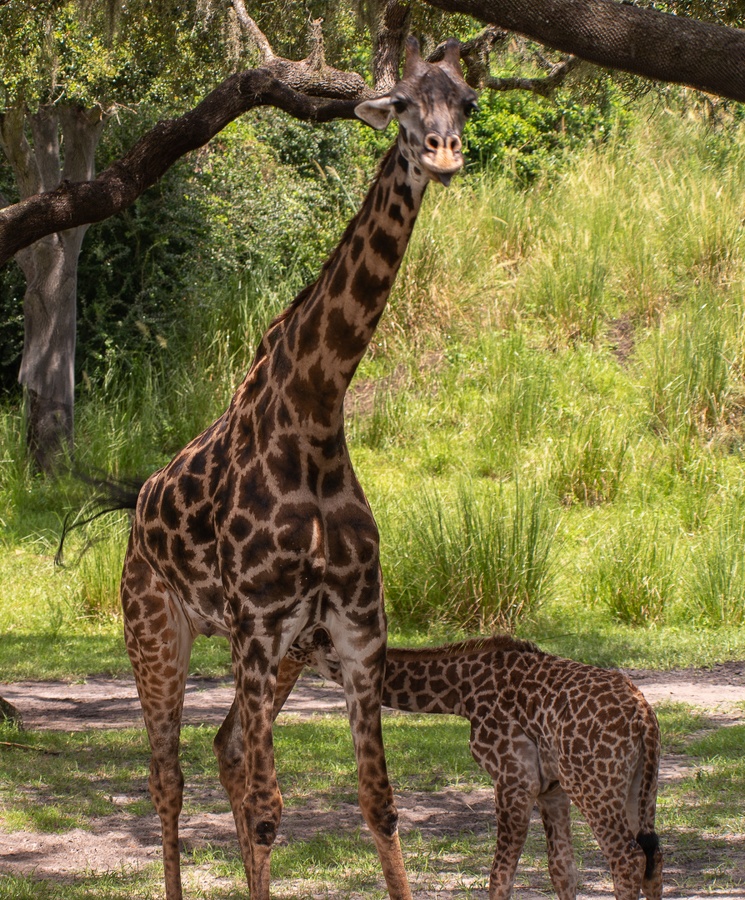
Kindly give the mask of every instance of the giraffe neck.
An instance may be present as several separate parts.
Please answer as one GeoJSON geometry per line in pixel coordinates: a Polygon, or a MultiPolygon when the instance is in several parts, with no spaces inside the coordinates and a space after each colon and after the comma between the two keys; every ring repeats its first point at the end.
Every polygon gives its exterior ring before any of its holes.
{"type": "Polygon", "coordinates": [[[317,427],[334,432],[341,426],[343,398],[352,377],[370,342],[385,306],[415,223],[427,182],[419,169],[407,161],[396,142],[384,159],[362,206],[347,228],[316,282],[303,290],[289,308],[277,318],[266,335],[256,360],[265,355],[272,359],[273,381],[285,384],[281,389],[302,422],[312,420],[317,427]]]}
{"type": "Polygon", "coordinates": [[[486,638],[476,638],[434,648],[406,649],[388,648],[383,703],[394,709],[416,712],[453,714],[471,718],[475,714],[474,698],[487,694],[494,699],[503,691],[511,688],[511,683],[526,667],[546,655],[534,644],[505,635],[494,635],[486,638]]]}
{"type": "Polygon", "coordinates": [[[383,692],[383,704],[394,709],[412,712],[466,715],[464,691],[470,688],[462,674],[463,659],[457,655],[433,657],[413,651],[399,650],[388,647],[386,673],[383,692]]]}

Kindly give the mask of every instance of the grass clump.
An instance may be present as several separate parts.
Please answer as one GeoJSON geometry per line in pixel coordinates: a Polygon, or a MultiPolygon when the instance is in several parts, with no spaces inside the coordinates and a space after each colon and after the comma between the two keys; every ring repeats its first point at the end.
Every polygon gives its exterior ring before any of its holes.
{"type": "Polygon", "coordinates": [[[579,503],[590,506],[613,501],[618,494],[622,482],[629,442],[625,435],[619,435],[617,427],[605,421],[603,413],[599,412],[571,431],[565,438],[557,440],[553,457],[551,485],[560,502],[565,505],[579,503]]]}
{"type": "Polygon", "coordinates": [[[426,492],[408,513],[399,533],[399,540],[405,540],[408,550],[389,584],[390,601],[398,613],[414,619],[426,617],[467,629],[490,631],[497,629],[513,631],[520,621],[528,620],[552,590],[552,553],[556,524],[543,492],[534,486],[526,488],[516,482],[511,496],[502,488],[477,492],[471,484],[461,484],[454,498],[449,500],[437,492],[426,492]]]}
{"type": "Polygon", "coordinates": [[[679,576],[674,541],[662,531],[658,522],[648,525],[641,519],[630,518],[603,542],[598,550],[595,566],[588,577],[586,589],[590,602],[604,607],[617,622],[636,627],[660,623],[674,599],[679,576]]]}
{"type": "Polygon", "coordinates": [[[745,543],[745,496],[739,495],[725,501],[719,515],[718,520],[703,538],[693,561],[688,587],[688,605],[700,621],[709,626],[741,626],[745,624],[745,558],[743,554],[745,543]]]}

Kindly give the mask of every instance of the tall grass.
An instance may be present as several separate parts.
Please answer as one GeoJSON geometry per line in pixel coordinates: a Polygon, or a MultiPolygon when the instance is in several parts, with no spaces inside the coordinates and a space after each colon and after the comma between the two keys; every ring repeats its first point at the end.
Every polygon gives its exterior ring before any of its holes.
{"type": "Polygon", "coordinates": [[[628,517],[598,548],[595,564],[586,580],[585,589],[590,602],[605,607],[614,619],[624,624],[639,627],[661,622],[665,614],[677,597],[679,574],[674,540],[664,533],[658,521],[648,524],[642,517],[628,517]]]}
{"type": "Polygon", "coordinates": [[[481,457],[480,474],[507,475],[514,470],[521,450],[535,440],[551,419],[551,412],[556,400],[551,371],[541,354],[529,344],[521,333],[513,332],[498,340],[482,338],[477,343],[476,353],[483,358],[475,386],[482,396],[482,408],[476,446],[481,457]]]}
{"type": "Polygon", "coordinates": [[[711,626],[745,626],[745,498],[741,493],[725,500],[717,521],[703,539],[693,558],[688,584],[688,606],[702,623],[711,626]]]}
{"type": "Polygon", "coordinates": [[[399,526],[398,544],[406,548],[391,567],[388,594],[394,609],[422,622],[435,620],[468,629],[486,630],[503,629],[513,631],[520,622],[528,620],[551,593],[553,575],[552,554],[556,522],[542,492],[534,487],[525,488],[516,483],[513,490],[494,490],[477,493],[472,485],[462,484],[452,501],[433,491],[426,492],[407,512],[405,519],[399,526]]]}
{"type": "Polygon", "coordinates": [[[123,563],[130,527],[129,516],[124,514],[109,515],[105,522],[99,519],[87,532],[85,545],[81,548],[77,573],[79,586],[76,598],[83,615],[95,618],[103,618],[119,615],[119,590],[123,563]]]}
{"type": "Polygon", "coordinates": [[[733,380],[727,351],[729,310],[718,308],[716,298],[710,294],[698,296],[675,314],[668,315],[652,338],[653,358],[648,365],[646,383],[652,427],[672,440],[687,440],[694,436],[707,438],[725,423],[731,402],[742,392],[733,380]]]}

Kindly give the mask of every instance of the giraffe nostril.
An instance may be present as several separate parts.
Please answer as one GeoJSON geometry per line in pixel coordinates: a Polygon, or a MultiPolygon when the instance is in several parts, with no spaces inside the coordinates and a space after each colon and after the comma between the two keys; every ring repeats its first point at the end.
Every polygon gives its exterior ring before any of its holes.
{"type": "Polygon", "coordinates": [[[430,133],[425,136],[424,144],[425,148],[432,151],[436,151],[442,148],[443,142],[439,135],[434,133],[430,133]]]}
{"type": "Polygon", "coordinates": [[[458,135],[449,135],[447,141],[447,147],[452,153],[456,153],[460,151],[462,147],[462,141],[458,135]]]}

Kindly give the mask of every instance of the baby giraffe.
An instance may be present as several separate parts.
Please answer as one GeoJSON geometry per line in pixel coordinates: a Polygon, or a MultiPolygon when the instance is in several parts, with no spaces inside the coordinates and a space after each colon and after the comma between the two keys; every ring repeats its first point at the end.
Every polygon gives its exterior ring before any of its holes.
{"type": "MultiPolygon", "coordinates": [[[[660,900],[662,893],[662,856],[654,829],[660,741],[656,715],[634,684],[620,672],[605,670],[547,654],[532,644],[502,635],[433,648],[413,650],[388,648],[382,704],[396,710],[459,715],[471,722],[470,749],[475,760],[494,780],[498,840],[490,877],[489,900],[505,900],[511,896],[517,865],[526,839],[532,809],[537,801],[546,834],[550,877],[560,900],[576,898],[577,875],[571,839],[570,800],[581,810],[610,866],[617,900],[638,900],[640,888],[647,900],[660,900]]],[[[318,630],[305,648],[293,647],[281,666],[274,712],[278,712],[306,663],[341,684],[340,665],[323,631],[318,630]]]]}

